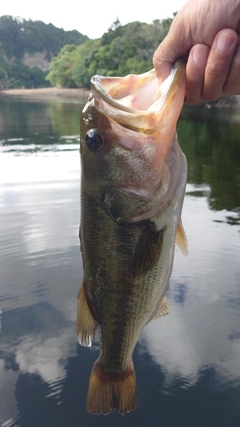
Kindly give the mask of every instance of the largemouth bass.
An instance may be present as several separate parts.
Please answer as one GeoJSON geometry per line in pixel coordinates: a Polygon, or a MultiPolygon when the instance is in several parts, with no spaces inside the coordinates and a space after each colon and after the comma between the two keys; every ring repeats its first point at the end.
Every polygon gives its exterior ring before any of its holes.
{"type": "Polygon", "coordinates": [[[91,373],[87,399],[88,412],[108,414],[114,408],[121,413],[134,409],[136,397],[136,382],[132,358],[133,351],[142,330],[148,322],[170,312],[165,295],[168,290],[176,241],[185,255],[187,251],[187,243],[181,220],[181,213],[187,177],[187,163],[178,143],[176,132],[176,124],[183,104],[185,93],[185,64],[179,59],[172,69],[170,76],[160,85],[154,70],[140,75],[130,75],[123,78],[94,76],[91,81],[92,91],[82,113],[80,143],[82,175],[81,188],[81,217],[80,236],[84,273],[83,283],[78,296],[77,333],[79,344],[91,347],[97,327],[99,329],[100,353],[91,373]]]}

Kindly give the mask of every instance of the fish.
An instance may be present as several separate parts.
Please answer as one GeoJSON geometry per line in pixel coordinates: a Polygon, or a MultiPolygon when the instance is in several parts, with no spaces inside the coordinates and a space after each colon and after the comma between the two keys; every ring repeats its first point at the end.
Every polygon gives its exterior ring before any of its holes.
{"type": "Polygon", "coordinates": [[[178,142],[176,126],[184,101],[186,87],[185,74],[185,63],[180,59],[175,62],[168,77],[164,82],[160,82],[154,70],[138,75],[130,74],[124,77],[93,76],[91,80],[91,93],[82,112],[80,130],[81,182],[81,219],[79,232],[84,274],[78,297],[76,328],[78,343],[88,347],[92,346],[96,331],[99,331],[100,352],[90,375],[86,406],[88,412],[95,414],[108,414],[114,409],[123,414],[136,408],[136,379],[132,357],[134,348],[143,329],[149,322],[171,312],[165,295],[169,287],[176,242],[184,254],[187,254],[187,239],[182,225],[181,214],[187,178],[187,162],[178,142]]]}

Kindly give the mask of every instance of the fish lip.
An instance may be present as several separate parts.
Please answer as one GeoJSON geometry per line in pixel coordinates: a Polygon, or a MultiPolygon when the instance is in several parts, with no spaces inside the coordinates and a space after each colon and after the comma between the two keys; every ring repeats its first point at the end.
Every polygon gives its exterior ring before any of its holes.
{"type": "Polygon", "coordinates": [[[158,78],[154,69],[140,75],[134,74],[130,74],[124,77],[108,77],[96,75],[92,77],[91,82],[92,91],[89,100],[88,106],[94,105],[98,111],[105,115],[109,119],[113,120],[112,125],[116,123],[123,127],[132,131],[147,135],[152,135],[162,131],[165,125],[166,121],[165,117],[171,107],[171,103],[179,89],[181,87],[180,93],[183,94],[183,77],[185,73],[185,63],[182,59],[178,59],[174,64],[168,78],[161,83],[158,78]],[[130,102],[130,106],[125,102],[130,102]]]}
{"type": "MultiPolygon", "coordinates": [[[[96,75],[91,78],[91,86],[92,90],[90,103],[96,107],[96,109],[110,119],[112,126],[116,123],[123,127],[123,128],[148,135],[155,133],[157,129],[157,124],[154,112],[143,109],[137,109],[123,104],[116,99],[109,95],[108,90],[110,91],[118,85],[118,82],[110,88],[107,81],[111,81],[112,77],[108,77],[96,75]]],[[[126,78],[131,77],[135,78],[135,81],[142,78],[143,75],[146,79],[146,81],[152,81],[157,78],[154,69],[140,75],[134,75],[134,74],[124,77],[115,77],[119,82],[124,84],[126,78]]],[[[119,97],[120,100],[125,97],[131,94],[131,86],[128,90],[128,82],[126,82],[126,91],[123,97],[119,97]]]]}
{"type": "MultiPolygon", "coordinates": [[[[123,104],[109,95],[109,94],[105,88],[103,81],[107,79],[107,77],[98,75],[94,75],[91,79],[91,89],[96,91],[97,93],[102,99],[113,107],[124,112],[132,114],[139,114],[139,112],[142,116],[143,114],[148,113],[147,110],[143,110],[130,107],[127,106],[123,104]]],[[[142,76],[147,76],[147,80],[150,81],[156,79],[157,79],[156,73],[154,69],[151,70],[145,73],[143,73],[139,75],[133,74],[128,75],[131,76],[135,76],[140,80],[142,76]]],[[[120,80],[121,78],[123,82],[127,76],[125,77],[116,77],[120,80]]],[[[131,92],[129,91],[128,95],[131,92]]],[[[111,77],[109,77],[110,81],[111,77]]]]}
{"type": "Polygon", "coordinates": [[[115,100],[111,97],[105,89],[102,83],[101,82],[104,77],[103,76],[95,75],[91,78],[91,89],[95,90],[104,101],[116,108],[126,112],[131,112],[131,113],[135,110],[131,108],[121,104],[121,103],[115,100]]]}
{"type": "MultiPolygon", "coordinates": [[[[127,113],[133,115],[139,115],[143,116],[150,113],[159,112],[159,103],[155,111],[156,98],[151,105],[146,109],[135,108],[127,106],[111,96],[108,92],[114,89],[114,81],[111,87],[111,80],[116,78],[119,81],[116,81],[115,86],[121,83],[123,86],[128,87],[128,81],[127,79],[132,77],[135,85],[137,81],[142,82],[143,85],[151,83],[155,80],[158,81],[158,86],[157,93],[168,79],[169,80],[168,89],[166,95],[160,98],[163,98],[163,103],[160,109],[161,110],[165,102],[168,102],[168,92],[170,88],[180,81],[183,76],[185,72],[185,62],[182,58],[178,58],[173,65],[171,72],[168,78],[164,82],[160,83],[157,77],[155,69],[146,72],[139,75],[135,74],[130,74],[124,77],[110,77],[95,75],[91,78],[91,82],[92,96],[94,99],[94,92],[98,95],[103,102],[105,102],[114,109],[118,110],[120,114],[123,113],[127,113]],[[110,85],[108,86],[109,81],[110,85]]],[[[126,91],[122,97],[118,97],[121,99],[131,94],[131,86],[130,89],[126,91]]]]}

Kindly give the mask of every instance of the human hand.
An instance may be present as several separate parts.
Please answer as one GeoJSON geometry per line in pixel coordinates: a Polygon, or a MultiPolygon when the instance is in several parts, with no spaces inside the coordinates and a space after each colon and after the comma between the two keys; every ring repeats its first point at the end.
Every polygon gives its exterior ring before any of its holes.
{"type": "Polygon", "coordinates": [[[240,0],[189,0],[178,13],[174,19],[168,34],[154,54],[153,63],[160,80],[164,80],[169,74],[172,65],[179,56],[187,61],[186,70],[186,78],[187,84],[185,101],[188,103],[197,103],[204,100],[212,101],[221,97],[223,93],[236,94],[240,94],[240,0]]]}

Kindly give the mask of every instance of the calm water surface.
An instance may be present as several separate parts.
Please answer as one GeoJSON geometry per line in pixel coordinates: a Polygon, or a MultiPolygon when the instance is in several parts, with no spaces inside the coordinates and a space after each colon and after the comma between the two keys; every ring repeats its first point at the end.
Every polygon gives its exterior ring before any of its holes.
{"type": "Polygon", "coordinates": [[[78,241],[80,172],[78,147],[81,104],[27,102],[5,98],[0,100],[0,363],[0,427],[110,427],[115,426],[146,427],[240,427],[240,112],[192,107],[184,109],[178,128],[180,143],[189,163],[189,176],[183,212],[183,221],[189,243],[189,256],[184,258],[177,247],[168,297],[171,314],[163,318],[153,321],[144,329],[133,355],[137,378],[137,409],[123,417],[114,412],[108,416],[92,416],[85,411],[85,402],[90,372],[98,353],[98,341],[91,349],[80,347],[75,336],[76,299],[83,275],[78,241]]]}

